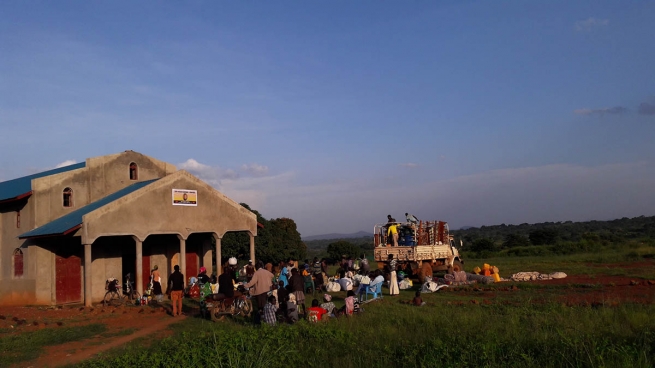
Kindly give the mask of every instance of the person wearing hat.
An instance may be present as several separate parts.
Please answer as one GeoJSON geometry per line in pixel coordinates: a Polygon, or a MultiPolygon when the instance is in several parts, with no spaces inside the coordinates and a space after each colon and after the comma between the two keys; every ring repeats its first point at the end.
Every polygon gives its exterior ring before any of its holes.
{"type": "Polygon", "coordinates": [[[197,277],[199,281],[200,284],[205,284],[209,282],[209,276],[206,274],[207,272],[206,268],[203,266],[204,267],[200,267],[198,276],[197,277]]]}
{"type": "Polygon", "coordinates": [[[247,265],[245,267],[247,281],[250,282],[255,272],[255,268],[253,265],[253,261],[251,260],[249,260],[247,265]]]}
{"type": "Polygon", "coordinates": [[[151,275],[153,287],[153,292],[156,297],[157,301],[161,301],[163,297],[163,294],[161,284],[161,278],[160,273],[158,269],[158,265],[155,265],[152,271],[151,270],[151,275]]]}

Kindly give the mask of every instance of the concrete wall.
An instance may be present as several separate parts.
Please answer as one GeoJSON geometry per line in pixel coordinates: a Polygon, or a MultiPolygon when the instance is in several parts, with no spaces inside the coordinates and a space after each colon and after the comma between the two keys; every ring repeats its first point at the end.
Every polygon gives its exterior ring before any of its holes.
{"type": "Polygon", "coordinates": [[[26,199],[6,204],[0,206],[0,305],[11,305],[32,304],[36,301],[34,285],[34,269],[30,265],[31,256],[25,240],[21,240],[17,238],[20,234],[33,228],[34,218],[33,205],[26,199]],[[23,276],[18,278],[14,278],[13,253],[16,248],[20,248],[23,253],[23,276]],[[20,211],[20,227],[17,227],[17,211],[20,211]]]}
{"type": "Polygon", "coordinates": [[[80,208],[139,181],[145,181],[163,177],[174,172],[176,168],[172,165],[133,151],[127,151],[117,154],[86,159],[86,167],[32,180],[33,195],[29,199],[36,209],[35,227],[41,226],[80,208]],[[63,190],[68,187],[73,190],[73,207],[63,207],[63,190]],[[129,167],[132,162],[136,163],[138,167],[138,181],[130,180],[129,167]]]}
{"type": "Polygon", "coordinates": [[[256,215],[230,199],[207,184],[185,171],[181,170],[96,210],[84,216],[82,231],[82,242],[89,243],[102,236],[113,235],[134,235],[143,240],[150,234],[178,234],[185,238],[194,233],[215,233],[220,236],[229,231],[248,231],[256,235],[256,215]],[[174,189],[198,190],[198,206],[172,206],[172,190],[174,189]]]}

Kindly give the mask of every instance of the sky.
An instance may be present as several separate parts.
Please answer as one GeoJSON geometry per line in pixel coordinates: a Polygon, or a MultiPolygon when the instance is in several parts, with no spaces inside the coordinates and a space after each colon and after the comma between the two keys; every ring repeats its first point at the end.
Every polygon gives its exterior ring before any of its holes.
{"type": "Polygon", "coordinates": [[[166,161],[197,175],[234,200],[247,203],[267,218],[294,218],[302,236],[372,230],[375,223],[385,222],[388,214],[400,220],[407,211],[424,220],[445,220],[452,227],[561,221],[581,221],[655,215],[655,1],[439,1],[184,1],[12,1],[3,3],[0,12],[0,181],[129,149],[166,161]]]}

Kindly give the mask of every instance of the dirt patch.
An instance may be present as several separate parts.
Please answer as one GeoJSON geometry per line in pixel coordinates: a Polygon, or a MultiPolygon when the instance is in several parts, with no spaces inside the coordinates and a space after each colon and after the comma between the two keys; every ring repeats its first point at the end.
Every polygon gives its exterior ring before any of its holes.
{"type": "MultiPolygon", "coordinates": [[[[102,337],[107,334],[95,336],[94,338],[82,341],[77,341],[47,348],[40,358],[30,364],[36,367],[54,367],[78,363],[84,360],[90,359],[98,354],[127,343],[138,338],[154,335],[153,338],[164,338],[163,330],[169,325],[184,320],[184,316],[174,318],[170,316],[157,313],[157,315],[143,315],[140,319],[137,327],[133,319],[129,325],[131,329],[136,329],[133,333],[123,336],[117,336],[110,338],[102,337]]],[[[119,326],[128,324],[120,318],[120,323],[113,325],[111,330],[119,333],[123,329],[119,326]]]]}
{"type": "Polygon", "coordinates": [[[49,307],[0,307],[0,337],[5,337],[42,329],[54,329],[86,325],[94,323],[104,323],[107,327],[107,331],[88,339],[47,347],[36,361],[17,365],[40,367],[70,364],[84,360],[98,353],[123,344],[136,338],[150,335],[161,331],[156,337],[169,336],[163,331],[168,324],[181,320],[170,316],[164,307],[154,307],[148,306],[140,307],[134,306],[108,307],[98,306],[87,308],[79,306],[49,307]]]}

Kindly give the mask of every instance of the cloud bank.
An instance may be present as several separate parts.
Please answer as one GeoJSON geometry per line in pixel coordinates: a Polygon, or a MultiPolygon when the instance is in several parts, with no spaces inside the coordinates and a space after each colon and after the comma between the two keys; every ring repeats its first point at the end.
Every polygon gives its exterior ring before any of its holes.
{"type": "Polygon", "coordinates": [[[607,115],[605,114],[612,115],[619,115],[628,112],[628,108],[621,106],[616,106],[616,107],[596,109],[586,109],[588,108],[574,110],[574,114],[581,115],[607,115]]]}
{"type": "Polygon", "coordinates": [[[592,29],[604,27],[609,24],[609,20],[605,19],[600,19],[591,17],[585,20],[577,21],[575,24],[575,29],[580,32],[585,31],[591,31],[592,29]]]}

